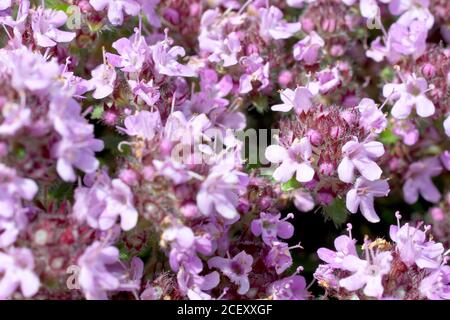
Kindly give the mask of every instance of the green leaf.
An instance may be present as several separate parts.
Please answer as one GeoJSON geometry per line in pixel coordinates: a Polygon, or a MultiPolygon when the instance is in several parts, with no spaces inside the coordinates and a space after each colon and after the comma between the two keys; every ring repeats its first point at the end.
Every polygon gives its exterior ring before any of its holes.
{"type": "Polygon", "coordinates": [[[282,191],[285,192],[289,192],[299,188],[301,185],[296,179],[294,175],[288,182],[282,184],[281,187],[282,191]]]}
{"type": "Polygon", "coordinates": [[[381,78],[384,82],[392,82],[394,78],[395,74],[395,72],[392,67],[387,67],[383,68],[380,74],[381,78]]]}
{"type": "Polygon", "coordinates": [[[97,105],[99,106],[95,106],[91,114],[91,119],[96,120],[101,119],[102,116],[104,111],[104,107],[101,105],[97,105]]]}
{"type": "Polygon", "coordinates": [[[341,225],[345,222],[347,221],[348,213],[343,199],[335,198],[332,203],[327,206],[323,207],[324,214],[327,220],[332,220],[336,226],[337,227],[341,225]]]}
{"type": "Polygon", "coordinates": [[[48,193],[49,197],[56,200],[59,203],[65,200],[73,198],[72,197],[74,192],[74,188],[73,184],[64,182],[59,182],[61,183],[55,183],[49,188],[48,193]]]}
{"type": "Polygon", "coordinates": [[[259,95],[253,99],[252,98],[252,103],[258,112],[262,114],[268,111],[268,100],[266,96],[259,95]]]}
{"type": "Polygon", "coordinates": [[[399,137],[393,134],[391,128],[388,128],[382,132],[379,137],[380,141],[385,145],[392,145],[396,143],[399,139],[399,137]]]}

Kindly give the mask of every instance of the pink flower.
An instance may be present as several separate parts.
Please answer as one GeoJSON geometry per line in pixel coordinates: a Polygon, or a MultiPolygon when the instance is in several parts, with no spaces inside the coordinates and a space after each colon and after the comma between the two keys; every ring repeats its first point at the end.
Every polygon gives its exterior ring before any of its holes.
{"type": "Polygon", "coordinates": [[[208,58],[209,61],[214,62],[223,62],[223,67],[227,67],[232,66],[238,63],[237,55],[241,50],[241,46],[239,38],[236,32],[231,32],[226,38],[221,41],[214,42],[216,45],[212,53],[208,58]]]}
{"type": "Polygon", "coordinates": [[[445,133],[449,138],[450,136],[450,116],[447,116],[443,123],[444,131],[445,129],[445,133]]]}
{"type": "Polygon", "coordinates": [[[162,125],[160,115],[158,111],[152,112],[147,111],[143,110],[134,115],[127,116],[124,121],[125,129],[121,128],[120,129],[130,136],[136,136],[148,140],[152,140],[156,134],[160,132],[162,125]]]}
{"type": "MultiPolygon", "coordinates": [[[[282,242],[278,241],[274,241],[271,245],[271,249],[270,250],[265,258],[265,265],[270,268],[275,268],[276,274],[281,274],[290,267],[292,266],[293,262],[290,252],[291,247],[289,247],[287,243],[282,242]]],[[[299,246],[295,246],[296,249],[299,246]]]]}
{"type": "Polygon", "coordinates": [[[253,90],[253,82],[260,82],[259,90],[266,88],[269,84],[269,62],[264,64],[264,60],[260,56],[256,54],[252,54],[251,56],[242,57],[240,60],[240,64],[245,68],[245,73],[240,77],[239,82],[239,93],[244,94],[249,92],[253,90]]]}
{"type": "Polygon", "coordinates": [[[395,135],[397,135],[403,139],[403,143],[407,145],[414,145],[418,140],[420,136],[420,134],[418,130],[412,121],[404,120],[398,120],[394,122],[393,130],[392,130],[395,135]]]}
{"type": "Polygon", "coordinates": [[[248,276],[249,272],[252,270],[253,258],[252,256],[245,253],[245,251],[241,251],[241,252],[232,258],[214,257],[208,260],[208,264],[209,268],[216,268],[221,270],[223,274],[229,278],[231,282],[239,286],[237,293],[242,295],[246,294],[250,288],[248,276]]]}
{"type": "Polygon", "coordinates": [[[137,1],[133,0],[89,0],[91,6],[97,11],[101,11],[108,7],[108,18],[112,25],[117,26],[123,23],[124,16],[124,12],[129,15],[134,16],[138,15],[141,9],[140,5],[137,1]]]}
{"type": "Polygon", "coordinates": [[[352,140],[347,142],[342,148],[343,157],[337,169],[340,180],[347,183],[351,183],[354,178],[354,172],[355,168],[359,171],[362,176],[368,180],[375,181],[381,177],[382,171],[380,167],[373,160],[380,157],[384,154],[384,147],[382,143],[376,141],[372,141],[360,143],[355,136],[352,140]]]}
{"type": "Polygon", "coordinates": [[[260,215],[260,219],[256,219],[252,221],[251,225],[251,229],[252,233],[256,236],[262,235],[262,239],[267,245],[271,245],[273,241],[276,241],[278,236],[283,239],[287,239],[291,238],[294,232],[294,228],[291,223],[284,221],[293,217],[293,214],[288,214],[288,216],[281,220],[281,214],[274,215],[261,212],[260,215]]]}
{"type": "Polygon", "coordinates": [[[301,25],[299,22],[295,23],[288,23],[283,19],[283,15],[282,11],[278,8],[274,6],[270,6],[269,8],[264,8],[260,9],[260,15],[261,19],[260,26],[260,34],[263,39],[267,42],[269,42],[271,38],[278,40],[279,39],[286,39],[290,37],[301,29],[301,25]]]}
{"type": "Polygon", "coordinates": [[[140,81],[140,82],[132,80],[128,80],[128,83],[134,95],[135,95],[144,101],[147,105],[152,106],[154,106],[160,99],[160,94],[159,87],[157,87],[153,85],[153,81],[147,82],[143,80],[140,81]]]}
{"type": "MultiPolygon", "coordinates": [[[[343,269],[354,273],[350,276],[340,280],[339,285],[350,291],[355,291],[363,287],[365,287],[363,291],[366,296],[380,298],[382,297],[384,290],[382,283],[382,277],[390,272],[391,266],[392,256],[390,252],[372,252],[368,256],[368,260],[363,260],[353,255],[349,255],[344,258],[342,263],[343,269]]],[[[366,250],[370,250],[367,247],[366,250]]]]}
{"type": "Polygon", "coordinates": [[[383,91],[383,95],[387,98],[392,98],[396,101],[391,111],[392,116],[398,119],[404,119],[408,117],[414,107],[415,107],[417,114],[421,117],[429,117],[435,113],[435,107],[432,101],[427,98],[426,93],[428,89],[427,81],[423,78],[418,78],[414,75],[408,75],[406,80],[404,83],[398,84],[391,83],[384,86],[383,91]]]}
{"type": "Polygon", "coordinates": [[[423,160],[412,163],[405,174],[406,180],[403,186],[403,192],[405,201],[410,204],[417,202],[419,194],[426,200],[433,203],[437,203],[441,197],[441,195],[439,191],[433,183],[431,178],[440,174],[442,170],[442,166],[441,166],[438,158],[434,157],[430,157],[423,160]]]}
{"type": "Polygon", "coordinates": [[[282,164],[274,171],[273,176],[274,179],[280,182],[287,182],[296,172],[296,179],[300,182],[308,182],[313,179],[315,172],[310,163],[310,159],[312,155],[312,147],[307,137],[303,137],[300,141],[296,141],[290,146],[288,150],[281,146],[277,145],[268,146],[265,152],[265,156],[271,163],[282,164]]]}
{"type": "Polygon", "coordinates": [[[120,217],[120,223],[122,230],[127,231],[131,230],[136,226],[138,219],[138,213],[133,204],[133,194],[127,185],[119,179],[115,179],[111,181],[111,188],[109,191],[106,208],[99,218],[99,225],[100,229],[105,230],[110,229],[115,224],[118,217],[120,217]]]}
{"type": "Polygon", "coordinates": [[[293,109],[299,114],[303,112],[307,112],[313,105],[312,101],[313,95],[308,88],[304,87],[297,87],[295,90],[287,89],[281,91],[280,96],[283,103],[281,104],[274,105],[270,108],[274,111],[288,112],[293,109]]]}
{"type": "Polygon", "coordinates": [[[370,181],[362,177],[358,177],[352,189],[347,193],[346,198],[346,206],[349,211],[353,213],[356,213],[359,207],[363,216],[370,222],[374,223],[380,221],[380,220],[374,208],[374,197],[382,197],[387,196],[390,190],[388,183],[384,180],[370,181]]]}
{"type": "Polygon", "coordinates": [[[177,61],[178,57],[185,57],[185,51],[182,47],[178,46],[170,47],[169,43],[169,39],[166,38],[165,40],[157,42],[155,45],[151,46],[152,58],[155,64],[156,71],[161,74],[174,77],[178,76],[183,77],[196,77],[196,72],[189,66],[181,64],[177,61]]]}
{"type": "Polygon", "coordinates": [[[63,11],[59,11],[48,9],[39,8],[33,12],[32,17],[31,16],[32,21],[31,25],[33,30],[33,35],[36,42],[39,46],[44,47],[51,47],[55,46],[58,42],[71,42],[75,37],[77,33],[71,32],[67,32],[59,30],[58,28],[66,23],[67,19],[67,15],[63,11]]]}
{"type": "Polygon", "coordinates": [[[355,242],[355,240],[346,235],[343,235],[336,238],[334,242],[334,245],[336,249],[336,252],[326,248],[320,248],[317,252],[320,259],[324,261],[329,265],[334,268],[341,269],[343,260],[346,256],[351,255],[357,256],[355,242]]]}
{"type": "Polygon", "coordinates": [[[422,280],[420,284],[419,289],[422,295],[426,296],[429,300],[450,300],[450,266],[444,265],[434,271],[429,275],[422,280]]]}
{"type": "Polygon", "coordinates": [[[306,282],[304,277],[297,275],[293,275],[274,282],[269,285],[268,292],[274,300],[306,300],[309,296],[308,292],[306,288],[306,282]]]}
{"type": "Polygon", "coordinates": [[[88,300],[107,300],[107,291],[112,291],[118,289],[120,285],[120,281],[112,271],[111,267],[119,261],[119,250],[115,247],[106,245],[98,241],[96,241],[89,246],[79,258],[77,262],[80,269],[78,280],[82,290],[88,300]]]}
{"type": "Polygon", "coordinates": [[[38,291],[40,284],[39,279],[33,270],[35,266],[32,252],[26,248],[17,248],[11,247],[5,251],[7,252],[0,252],[0,274],[2,275],[0,278],[0,300],[8,299],[19,286],[22,293],[25,298],[29,298],[35,295],[38,291]]]}
{"type": "Polygon", "coordinates": [[[367,98],[363,98],[357,107],[360,113],[360,117],[359,124],[364,128],[367,133],[371,132],[380,133],[387,127],[387,121],[386,116],[378,107],[372,99],[367,98]]]}
{"type": "Polygon", "coordinates": [[[396,248],[400,255],[401,260],[409,267],[413,266],[415,264],[420,268],[429,268],[434,269],[439,267],[442,261],[442,255],[444,251],[444,247],[441,243],[437,243],[431,240],[426,242],[426,233],[420,229],[412,227],[407,223],[401,227],[393,225],[390,228],[390,237],[396,244],[396,248]]]}
{"type": "Polygon", "coordinates": [[[92,78],[89,82],[92,90],[95,90],[92,96],[96,99],[102,99],[108,96],[113,92],[114,88],[115,81],[117,76],[115,70],[109,65],[105,64],[101,64],[95,68],[92,72],[92,78]]]}
{"type": "Polygon", "coordinates": [[[303,39],[296,43],[293,48],[293,55],[295,60],[299,61],[303,61],[305,65],[312,65],[318,62],[319,57],[321,48],[325,45],[324,41],[315,31],[311,31],[311,33],[303,39]]]}
{"type": "Polygon", "coordinates": [[[135,33],[130,39],[122,38],[114,42],[112,46],[119,54],[119,55],[108,53],[106,55],[108,62],[115,67],[120,68],[123,72],[127,72],[131,73],[136,72],[140,72],[147,57],[148,47],[145,40],[139,33],[135,33]]]}

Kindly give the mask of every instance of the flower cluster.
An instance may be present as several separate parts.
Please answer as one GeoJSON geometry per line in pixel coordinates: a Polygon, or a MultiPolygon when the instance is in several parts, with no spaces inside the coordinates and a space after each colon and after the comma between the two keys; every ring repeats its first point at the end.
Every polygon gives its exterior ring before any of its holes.
{"type": "Polygon", "coordinates": [[[303,300],[320,298],[355,299],[450,299],[450,269],[447,256],[450,237],[448,174],[450,170],[450,7],[446,1],[384,0],[217,0],[213,1],[149,0],[0,0],[0,299],[246,299],[303,300]],[[369,234],[374,223],[388,223],[400,205],[410,223],[390,227],[390,240],[365,238],[361,251],[357,246],[353,234],[369,234]],[[335,235],[348,220],[349,235],[339,235],[334,242],[336,251],[324,248],[314,232],[335,235]],[[317,213],[324,217],[313,227],[317,213]],[[315,296],[315,291],[324,289],[325,295],[315,296]]]}
{"type": "MultiPolygon", "coordinates": [[[[349,236],[343,235],[334,240],[336,251],[325,248],[318,249],[318,255],[326,264],[320,265],[314,275],[320,285],[324,287],[327,295],[335,296],[341,299],[404,299],[408,300],[429,299],[449,299],[450,288],[449,267],[447,263],[448,258],[444,252],[443,245],[427,238],[427,233],[432,228],[425,225],[422,231],[423,222],[414,227],[407,223],[401,226],[399,221],[397,226],[393,225],[390,229],[390,236],[392,243],[378,237],[374,242],[366,238],[362,247],[363,259],[358,256],[356,245],[356,240],[352,238],[350,223],[348,230],[350,231],[349,236]]],[[[398,221],[401,217],[397,212],[396,214],[398,221]]]]}

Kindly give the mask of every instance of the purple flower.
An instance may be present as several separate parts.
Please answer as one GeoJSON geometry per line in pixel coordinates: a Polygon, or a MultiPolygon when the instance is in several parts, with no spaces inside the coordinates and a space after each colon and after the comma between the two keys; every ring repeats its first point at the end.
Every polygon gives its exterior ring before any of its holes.
{"type": "Polygon", "coordinates": [[[31,251],[26,248],[17,248],[11,247],[4,252],[0,252],[0,274],[3,274],[0,278],[0,300],[9,299],[19,286],[24,297],[29,298],[35,295],[38,291],[40,284],[39,279],[33,270],[35,266],[34,263],[34,259],[31,251]]]}
{"type": "Polygon", "coordinates": [[[90,0],[89,2],[93,8],[97,11],[101,11],[108,7],[108,18],[112,25],[117,26],[123,23],[124,16],[124,12],[129,15],[133,16],[137,16],[141,10],[141,6],[137,1],[133,0],[90,0]]]}
{"type": "Polygon", "coordinates": [[[95,90],[92,96],[96,99],[102,99],[108,96],[113,92],[114,88],[115,81],[117,77],[116,71],[109,65],[105,64],[101,64],[95,68],[92,72],[92,78],[89,82],[92,90],[95,90]]]}
{"type": "Polygon", "coordinates": [[[326,248],[320,248],[317,253],[320,259],[324,261],[333,268],[342,269],[342,263],[344,258],[349,255],[357,256],[355,242],[355,240],[346,235],[341,235],[335,239],[334,243],[335,249],[336,247],[336,252],[326,248]]]}
{"type": "Polygon", "coordinates": [[[245,251],[241,251],[241,252],[232,258],[214,257],[208,260],[208,264],[209,268],[216,268],[221,270],[221,272],[229,278],[231,282],[239,286],[237,293],[243,295],[247,293],[250,287],[248,276],[249,272],[252,270],[253,258],[252,256],[245,253],[245,251]]]}
{"type": "Polygon", "coordinates": [[[419,287],[421,294],[425,296],[431,300],[450,300],[450,266],[444,265],[439,268],[435,270],[429,275],[422,280],[419,287]]]}
{"type": "Polygon", "coordinates": [[[291,238],[294,232],[294,228],[290,222],[284,221],[290,218],[293,218],[293,214],[288,214],[286,218],[280,220],[281,214],[273,215],[273,214],[261,212],[260,215],[260,219],[256,219],[252,221],[251,225],[251,229],[252,233],[256,236],[262,236],[263,242],[270,246],[272,242],[277,241],[277,236],[283,239],[287,239],[291,238]]]}
{"type": "Polygon", "coordinates": [[[381,133],[387,126],[387,121],[386,116],[378,107],[372,99],[367,98],[363,98],[357,107],[360,113],[360,125],[364,128],[366,132],[370,132],[381,133]]]}
{"type": "Polygon", "coordinates": [[[425,22],[426,28],[431,29],[433,25],[435,20],[432,13],[428,9],[430,2],[429,0],[391,0],[389,3],[389,11],[394,15],[398,15],[402,14],[398,21],[399,23],[406,24],[410,21],[417,19],[421,21],[425,22]]]}
{"type": "Polygon", "coordinates": [[[14,216],[15,212],[22,209],[22,199],[30,201],[34,198],[38,190],[37,184],[32,180],[18,177],[15,170],[7,167],[4,164],[0,163],[0,217],[9,218],[14,216]]]}
{"type": "Polygon", "coordinates": [[[0,10],[5,10],[11,7],[12,5],[12,0],[0,0],[0,10]]]}
{"type": "MultiPolygon", "coordinates": [[[[363,291],[366,296],[380,298],[382,297],[384,290],[382,283],[382,277],[390,272],[391,266],[392,256],[390,252],[375,252],[371,251],[367,258],[369,260],[363,260],[353,255],[349,255],[344,258],[342,264],[343,269],[354,273],[350,276],[340,280],[339,285],[350,291],[355,291],[363,287],[365,287],[363,291]]],[[[367,248],[364,250],[372,250],[367,248]]]]}
{"type": "Polygon", "coordinates": [[[109,192],[105,209],[99,218],[99,227],[103,230],[108,230],[115,224],[118,217],[120,217],[120,224],[123,231],[128,231],[136,226],[138,219],[138,213],[133,204],[133,194],[128,186],[119,179],[113,179],[111,182],[111,188],[109,192]]]}
{"type": "Polygon", "coordinates": [[[260,25],[260,36],[265,40],[263,41],[269,42],[271,38],[278,40],[281,39],[286,39],[290,37],[301,29],[301,25],[299,22],[293,23],[287,23],[283,18],[283,12],[278,8],[274,6],[270,6],[269,8],[263,8],[259,11],[261,20],[260,25]]]}
{"type": "Polygon", "coordinates": [[[313,95],[308,88],[304,87],[297,87],[295,90],[287,89],[281,91],[280,96],[283,103],[281,104],[274,105],[270,108],[274,111],[288,112],[293,109],[299,114],[303,112],[308,112],[313,105],[312,101],[313,95]]]}
{"type": "Polygon", "coordinates": [[[0,49],[0,69],[7,74],[10,74],[11,79],[10,82],[14,89],[18,91],[27,89],[33,92],[40,93],[50,88],[55,86],[55,80],[60,74],[60,70],[58,64],[53,60],[48,61],[39,53],[30,51],[27,47],[21,47],[20,48],[13,50],[0,49]]]}
{"type": "Polygon", "coordinates": [[[210,215],[216,212],[227,219],[234,219],[239,216],[236,208],[239,202],[239,195],[248,182],[248,178],[247,175],[236,170],[232,157],[228,157],[211,169],[211,171],[206,179],[202,184],[196,198],[198,208],[203,215],[210,215]]]}
{"type": "Polygon", "coordinates": [[[268,292],[274,300],[305,300],[308,298],[309,294],[306,288],[306,282],[303,276],[296,275],[292,275],[294,276],[287,277],[280,280],[276,281],[269,285],[268,292]]]}
{"type": "Polygon", "coordinates": [[[300,190],[295,190],[293,193],[293,199],[295,207],[302,212],[308,212],[312,210],[315,206],[315,202],[313,197],[311,193],[300,190]]]}
{"type": "Polygon", "coordinates": [[[237,56],[238,53],[241,52],[241,46],[239,38],[236,32],[231,32],[226,38],[221,41],[215,42],[216,46],[215,45],[214,50],[208,58],[209,61],[214,62],[223,62],[223,67],[229,67],[234,65],[238,63],[237,56]]]}
{"type": "Polygon", "coordinates": [[[273,178],[276,180],[284,183],[290,180],[292,176],[296,173],[296,179],[300,182],[308,182],[312,180],[315,172],[310,163],[310,159],[312,155],[312,148],[308,138],[304,136],[299,142],[294,142],[287,151],[284,147],[277,145],[268,146],[265,152],[265,157],[271,162],[276,164],[281,163],[281,165],[273,172],[273,178]]]}
{"type": "Polygon", "coordinates": [[[152,58],[154,62],[156,70],[161,74],[174,77],[178,76],[183,77],[196,77],[196,72],[190,66],[181,64],[177,61],[178,57],[185,57],[185,51],[182,47],[178,46],[170,47],[169,43],[169,39],[166,38],[165,40],[161,41],[150,47],[152,54],[152,58]]]}
{"type": "Polygon", "coordinates": [[[375,223],[380,221],[380,220],[374,208],[374,197],[382,197],[387,196],[390,190],[388,183],[384,180],[370,181],[362,177],[356,179],[356,181],[352,189],[347,192],[346,199],[346,206],[349,211],[353,213],[356,213],[359,207],[363,216],[370,222],[375,223]]]}
{"type": "Polygon", "coordinates": [[[337,67],[327,68],[320,71],[316,73],[317,80],[309,83],[308,87],[310,91],[314,93],[319,93],[326,94],[337,88],[341,83],[339,71],[337,67]]]}
{"type": "Polygon", "coordinates": [[[157,87],[153,85],[153,81],[148,82],[148,83],[143,80],[140,81],[140,82],[132,80],[128,80],[128,83],[133,93],[134,94],[144,101],[147,105],[152,106],[153,106],[158,102],[160,98],[160,94],[159,87],[157,87]]]}
{"type": "Polygon", "coordinates": [[[259,82],[260,86],[259,86],[258,90],[261,90],[265,88],[269,85],[269,62],[264,64],[264,60],[257,54],[252,54],[254,55],[243,57],[240,61],[241,65],[245,68],[245,73],[240,77],[239,84],[239,93],[244,94],[250,92],[253,88],[252,82],[259,82]]]}
{"type": "Polygon", "coordinates": [[[379,16],[380,9],[378,5],[376,0],[360,0],[360,7],[361,15],[365,18],[370,19],[374,19],[378,14],[379,16]]]}
{"type": "Polygon", "coordinates": [[[289,247],[286,243],[278,241],[274,241],[271,245],[272,246],[270,250],[267,254],[264,260],[266,266],[270,268],[274,267],[277,274],[281,274],[290,267],[292,266],[293,261],[291,256],[290,251],[293,247],[289,247]]]}
{"type": "Polygon", "coordinates": [[[124,121],[125,129],[121,128],[120,129],[130,136],[136,136],[148,140],[152,140],[156,134],[160,132],[162,125],[160,115],[158,111],[151,112],[144,110],[134,115],[127,116],[124,121]]]}
{"type": "Polygon", "coordinates": [[[136,226],[138,218],[138,213],[133,204],[133,195],[129,187],[119,179],[110,180],[109,176],[104,171],[98,174],[96,179],[90,188],[82,187],[78,187],[75,192],[75,202],[73,208],[74,217],[81,222],[85,221],[93,228],[104,230],[112,229],[119,217],[122,230],[126,231],[130,230],[136,226]]]}
{"type": "Polygon", "coordinates": [[[437,157],[431,157],[412,163],[409,167],[405,176],[406,180],[403,186],[403,192],[405,201],[410,205],[418,201],[419,194],[426,200],[433,203],[437,203],[440,199],[441,195],[439,191],[433,183],[431,178],[440,174],[442,170],[442,167],[437,157]]]}
{"type": "Polygon", "coordinates": [[[160,0],[138,0],[142,7],[142,11],[144,12],[146,16],[148,21],[153,27],[158,28],[161,26],[161,21],[156,11],[156,7],[160,2],[160,0]]]}
{"type": "Polygon", "coordinates": [[[376,141],[362,142],[361,144],[355,136],[353,140],[346,142],[342,148],[343,159],[341,161],[337,169],[340,180],[347,183],[351,183],[354,178],[354,172],[355,168],[359,171],[362,176],[368,180],[374,181],[380,178],[382,173],[381,169],[374,160],[375,159],[381,157],[384,153],[384,147],[382,143],[376,141]]]}
{"type": "Polygon", "coordinates": [[[115,247],[106,245],[100,242],[96,241],[88,247],[78,259],[77,263],[80,268],[78,280],[82,290],[88,300],[107,300],[107,291],[117,290],[120,285],[120,281],[109,268],[110,267],[119,261],[119,250],[115,247]]]}
{"type": "Polygon", "coordinates": [[[420,134],[418,130],[412,121],[404,120],[399,120],[397,121],[396,121],[393,127],[393,133],[398,136],[402,138],[404,143],[407,145],[414,145],[418,140],[420,136],[420,134]]]}
{"type": "Polygon", "coordinates": [[[3,118],[3,122],[0,123],[0,136],[12,136],[16,134],[16,132],[30,124],[31,120],[31,110],[24,106],[12,102],[0,101],[0,105],[1,115],[3,118]]]}
{"type": "MultiPolygon", "coordinates": [[[[450,116],[447,116],[443,123],[443,125],[445,132],[448,137],[450,137],[450,116]]],[[[449,74],[450,76],[450,73],[449,74]]]]}
{"type": "Polygon", "coordinates": [[[404,119],[408,117],[414,107],[415,107],[417,114],[421,117],[429,117],[435,113],[435,107],[432,101],[427,98],[426,93],[428,89],[427,81],[423,78],[418,78],[414,75],[409,75],[404,83],[398,84],[391,83],[384,86],[383,91],[383,95],[387,98],[395,99],[396,101],[391,111],[392,116],[398,119],[404,119]]]}
{"type": "Polygon", "coordinates": [[[61,140],[53,146],[52,152],[54,157],[58,159],[57,164],[57,171],[63,180],[68,181],[76,181],[75,167],[86,173],[91,173],[97,170],[99,163],[95,156],[95,152],[101,151],[104,146],[102,141],[94,138],[94,129],[93,125],[87,123],[81,114],[81,107],[75,100],[67,98],[63,96],[58,96],[50,104],[51,118],[56,131],[60,134],[61,140]]]}
{"type": "Polygon", "coordinates": [[[311,31],[311,33],[303,39],[296,43],[293,48],[293,53],[294,59],[298,61],[302,61],[306,65],[312,65],[318,62],[321,48],[325,45],[324,41],[315,31],[311,31]]]}
{"type": "Polygon", "coordinates": [[[423,54],[426,49],[426,45],[427,31],[426,25],[424,21],[417,20],[413,20],[405,23],[401,23],[398,20],[396,23],[392,24],[388,32],[388,48],[397,53],[403,55],[411,55],[415,58],[419,57],[423,54]]]}
{"type": "Polygon", "coordinates": [[[55,46],[58,42],[71,42],[75,37],[77,33],[71,32],[66,32],[57,29],[65,24],[67,20],[67,15],[62,11],[51,10],[51,9],[38,8],[37,10],[32,13],[31,22],[33,33],[34,38],[37,44],[42,47],[51,47],[55,46]]]}
{"type": "Polygon", "coordinates": [[[193,299],[193,297],[201,296],[204,299],[208,296],[208,301],[211,297],[202,291],[208,291],[216,287],[220,282],[220,276],[218,272],[214,271],[204,276],[201,276],[197,274],[193,274],[185,271],[182,267],[177,274],[177,282],[181,293],[186,294],[192,300],[200,300],[197,298],[193,299]]]}
{"type": "Polygon", "coordinates": [[[441,263],[442,255],[444,251],[444,246],[440,243],[436,243],[431,240],[426,242],[426,236],[425,232],[410,226],[408,223],[400,227],[394,225],[390,227],[390,237],[396,244],[396,250],[399,252],[401,260],[409,267],[415,264],[420,268],[431,268],[433,269],[438,268],[441,263]]]}
{"type": "Polygon", "coordinates": [[[132,73],[136,72],[140,72],[145,62],[148,51],[148,47],[144,39],[137,31],[130,39],[126,38],[122,38],[114,42],[111,46],[120,54],[118,55],[107,53],[106,55],[107,61],[113,66],[119,68],[124,72],[132,73]]]}

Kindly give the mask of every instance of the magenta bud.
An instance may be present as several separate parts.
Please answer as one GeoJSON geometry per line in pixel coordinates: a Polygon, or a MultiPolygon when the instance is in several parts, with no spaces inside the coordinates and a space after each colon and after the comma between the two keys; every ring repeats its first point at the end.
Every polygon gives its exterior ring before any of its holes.
{"type": "Polygon", "coordinates": [[[173,143],[171,141],[167,140],[162,140],[160,144],[160,152],[163,153],[161,154],[166,156],[170,155],[171,152],[173,147],[173,143]]]}
{"type": "Polygon", "coordinates": [[[147,166],[143,168],[142,173],[143,176],[145,180],[151,181],[153,179],[154,175],[155,172],[153,167],[151,166],[147,166]]]}
{"type": "Polygon", "coordinates": [[[434,221],[440,221],[444,220],[445,216],[445,215],[444,211],[440,208],[439,207],[435,207],[430,210],[430,212],[431,216],[434,221]]]}
{"type": "Polygon", "coordinates": [[[339,126],[333,126],[330,130],[330,134],[333,139],[335,139],[339,138],[342,132],[340,131],[342,131],[339,126]]]}
{"type": "Polygon", "coordinates": [[[163,14],[163,17],[172,24],[174,25],[178,25],[180,22],[180,17],[179,13],[175,10],[171,8],[166,8],[163,14]]]}
{"type": "Polygon", "coordinates": [[[8,148],[7,144],[3,143],[0,143],[0,157],[2,157],[6,156],[8,152],[8,148]]]}
{"type": "Polygon", "coordinates": [[[287,70],[284,70],[280,72],[278,79],[279,84],[284,87],[287,87],[292,82],[293,78],[292,72],[291,72],[287,70]]]}
{"type": "Polygon", "coordinates": [[[314,24],[313,20],[309,18],[303,18],[302,20],[301,18],[302,29],[304,32],[309,33],[314,30],[315,25],[314,24]]]}
{"type": "Polygon", "coordinates": [[[350,125],[354,123],[356,119],[356,115],[352,112],[347,110],[345,110],[341,112],[340,117],[343,119],[350,125]]]}
{"type": "Polygon", "coordinates": [[[322,142],[323,141],[322,136],[318,131],[313,129],[309,129],[306,134],[310,141],[310,143],[316,146],[320,145],[322,142]]]}
{"type": "Polygon", "coordinates": [[[119,178],[125,183],[130,186],[133,186],[137,184],[138,182],[138,176],[136,172],[134,170],[130,169],[123,169],[119,174],[119,178]]]}
{"type": "Polygon", "coordinates": [[[180,210],[184,217],[189,218],[195,218],[198,214],[198,210],[196,205],[192,203],[190,203],[183,205],[180,209],[180,210]]]}
{"type": "Polygon", "coordinates": [[[327,162],[323,162],[325,163],[320,164],[319,169],[321,174],[325,175],[330,176],[332,175],[334,171],[334,167],[332,163],[327,162]]]}
{"type": "Polygon", "coordinates": [[[434,77],[436,73],[436,68],[430,63],[426,63],[422,68],[422,70],[421,71],[424,76],[429,79],[430,78],[434,77]]]}

